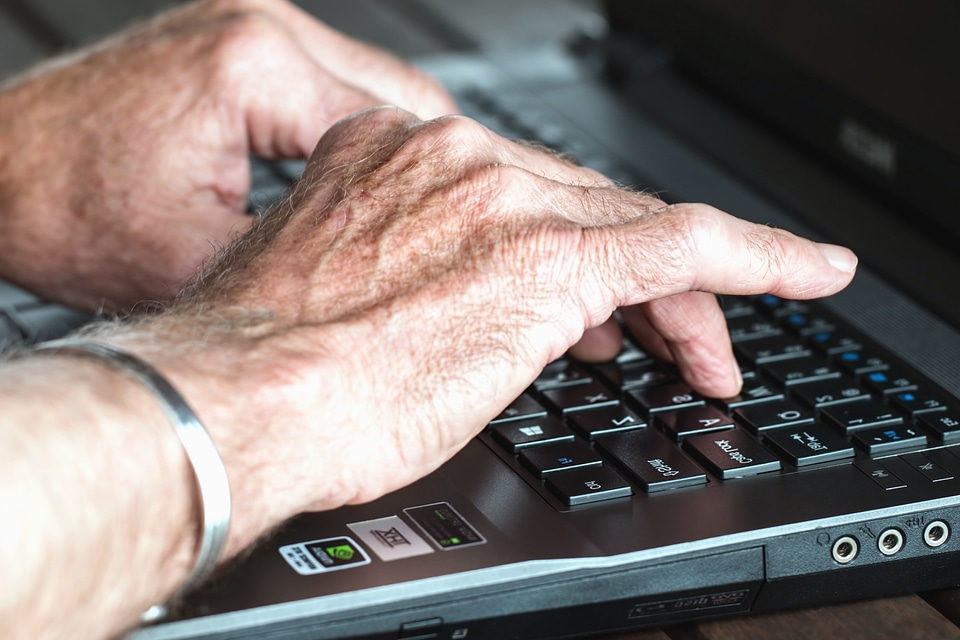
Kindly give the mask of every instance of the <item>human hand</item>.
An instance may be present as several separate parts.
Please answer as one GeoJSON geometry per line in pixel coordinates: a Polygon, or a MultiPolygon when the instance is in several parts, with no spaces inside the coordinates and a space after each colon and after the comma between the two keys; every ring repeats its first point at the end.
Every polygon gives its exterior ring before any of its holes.
{"type": "Polygon", "coordinates": [[[244,211],[250,184],[249,154],[272,159],[307,157],[324,131],[341,117],[375,104],[397,104],[427,118],[456,111],[456,106],[439,84],[398,60],[335,32],[285,0],[209,0],[181,8],[93,47],[52,62],[11,82],[0,98],[0,192],[5,204],[0,219],[0,275],[44,297],[87,310],[128,307],[140,300],[162,300],[174,294],[214,249],[250,226],[244,211]]]}
{"type": "MultiPolygon", "coordinates": [[[[851,281],[856,260],[849,251],[804,240],[782,231],[742,221],[705,205],[666,205],[651,196],[621,190],[598,174],[504,140],[471,121],[454,116],[425,123],[398,109],[380,108],[344,120],[327,133],[293,194],[254,232],[238,243],[177,307],[110,339],[140,353],[163,371],[194,405],[216,440],[228,467],[238,509],[234,550],[245,541],[242,534],[302,511],[370,500],[428,473],[454,454],[537,376],[543,367],[575,345],[587,329],[603,325],[617,308],[685,298],[678,322],[656,316],[674,302],[663,302],[650,324],[669,344],[687,320],[711,335],[721,335],[724,318],[699,302],[708,292],[809,297],[834,293],[851,281]]],[[[686,373],[706,365],[713,377],[694,378],[703,393],[720,392],[735,374],[727,337],[715,345],[697,342],[680,363],[686,373]]]]}

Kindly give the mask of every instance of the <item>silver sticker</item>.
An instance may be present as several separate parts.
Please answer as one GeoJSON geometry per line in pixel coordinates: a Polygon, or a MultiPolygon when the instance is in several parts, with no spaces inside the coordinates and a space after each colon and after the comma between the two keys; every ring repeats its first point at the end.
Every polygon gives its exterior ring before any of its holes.
{"type": "Polygon", "coordinates": [[[350,524],[347,527],[376,554],[382,561],[389,561],[407,557],[433,553],[434,549],[418,534],[398,516],[390,516],[383,518],[350,524]]]}

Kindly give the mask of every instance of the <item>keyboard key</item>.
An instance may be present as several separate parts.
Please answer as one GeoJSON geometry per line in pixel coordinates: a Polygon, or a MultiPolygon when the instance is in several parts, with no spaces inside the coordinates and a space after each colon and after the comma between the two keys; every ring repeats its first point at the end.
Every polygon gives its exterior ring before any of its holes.
{"type": "Polygon", "coordinates": [[[764,309],[778,317],[782,317],[794,313],[804,313],[808,311],[809,307],[807,302],[799,300],[794,300],[782,298],[771,294],[762,294],[752,299],[760,309],[764,309]]]}
{"type": "Polygon", "coordinates": [[[864,400],[833,405],[823,408],[821,415],[823,420],[846,435],[850,435],[856,431],[867,428],[885,425],[893,425],[901,423],[904,419],[886,404],[874,398],[864,400]]]}
{"type": "Polygon", "coordinates": [[[916,382],[908,375],[898,371],[893,368],[882,371],[877,371],[865,374],[862,378],[869,388],[874,391],[881,394],[888,394],[901,391],[916,389],[916,382]]]}
{"type": "Polygon", "coordinates": [[[669,384],[646,388],[635,389],[627,391],[627,397],[635,401],[646,413],[650,414],[662,411],[672,410],[701,405],[705,402],[702,396],[693,391],[691,387],[683,382],[669,384]]]}
{"type": "Polygon", "coordinates": [[[7,315],[0,311],[0,347],[8,345],[17,344],[23,341],[24,336],[20,329],[7,315]]]}
{"type": "Polygon", "coordinates": [[[960,411],[953,409],[946,410],[948,411],[925,413],[919,415],[916,420],[917,425],[929,432],[937,440],[944,443],[952,443],[960,441],[960,411]]]}
{"type": "Polygon", "coordinates": [[[783,386],[787,386],[795,384],[802,384],[825,379],[840,378],[841,372],[828,362],[820,358],[800,358],[771,363],[763,366],[762,371],[783,386]]]}
{"type": "Polygon", "coordinates": [[[525,448],[566,441],[573,441],[575,437],[574,433],[557,418],[550,416],[537,419],[499,423],[491,426],[491,431],[495,440],[509,451],[515,453],[525,448]]]}
{"type": "Polygon", "coordinates": [[[738,408],[760,403],[764,403],[784,399],[784,395],[778,388],[765,378],[758,376],[745,379],[740,394],[734,397],[721,400],[722,404],[727,411],[732,411],[738,408]]]}
{"type": "Polygon", "coordinates": [[[854,444],[867,452],[872,456],[910,448],[926,447],[927,441],[926,436],[916,428],[903,425],[893,425],[885,427],[878,427],[856,432],[853,437],[854,444]]]}
{"type": "Polygon", "coordinates": [[[0,280],[0,308],[4,308],[27,307],[42,303],[40,299],[35,295],[4,280],[0,280]]]}
{"type": "Polygon", "coordinates": [[[932,411],[944,411],[947,407],[947,402],[941,397],[921,390],[900,391],[890,394],[890,402],[897,409],[912,416],[922,413],[932,411]]]}
{"type": "Polygon", "coordinates": [[[614,361],[619,364],[623,364],[643,362],[654,362],[647,353],[638,347],[633,341],[626,337],[623,337],[621,350],[614,361]]]}
{"type": "Polygon", "coordinates": [[[811,314],[806,310],[790,312],[783,316],[782,323],[789,329],[803,336],[826,333],[835,331],[835,326],[832,321],[823,317],[811,314]]]}
{"type": "Polygon", "coordinates": [[[583,384],[559,387],[542,391],[543,398],[552,408],[561,413],[567,413],[579,411],[605,406],[615,405],[619,402],[617,396],[597,381],[591,381],[583,384]]]}
{"type": "Polygon", "coordinates": [[[545,482],[546,486],[566,504],[572,506],[629,496],[633,494],[632,487],[608,466],[591,466],[584,468],[568,470],[547,475],[545,482]]]}
{"type": "Polygon", "coordinates": [[[598,437],[632,429],[644,428],[646,424],[637,414],[621,404],[575,413],[570,416],[569,420],[573,428],[589,440],[593,440],[598,437]]]}
{"type": "Polygon", "coordinates": [[[810,343],[820,354],[831,355],[860,349],[862,346],[858,340],[847,335],[841,332],[833,331],[821,331],[810,334],[808,339],[810,343]]]}
{"type": "Polygon", "coordinates": [[[764,433],[765,441],[780,455],[797,467],[854,457],[854,449],[846,438],[822,424],[810,424],[794,428],[778,429],[764,433]]]}
{"type": "Polygon", "coordinates": [[[656,423],[666,434],[675,439],[679,440],[687,436],[709,432],[725,430],[734,428],[734,420],[717,408],[707,405],[673,411],[661,412],[656,414],[656,423]]]}
{"type": "Polygon", "coordinates": [[[845,371],[852,374],[859,375],[869,372],[888,369],[890,365],[889,361],[885,358],[871,352],[865,351],[859,350],[846,350],[833,355],[834,359],[845,371]]]}
{"type": "Polygon", "coordinates": [[[5,310],[8,316],[19,328],[29,342],[40,342],[58,338],[90,321],[92,317],[88,314],[55,304],[43,303],[37,305],[5,310]]]}
{"type": "Polygon", "coordinates": [[[542,417],[548,415],[543,406],[530,395],[525,393],[520,396],[515,400],[499,415],[490,423],[493,424],[516,420],[528,419],[542,417]]]}
{"type": "Polygon", "coordinates": [[[778,336],[766,337],[738,342],[734,345],[736,353],[745,360],[759,365],[780,360],[807,356],[811,353],[809,348],[798,338],[790,335],[780,335],[778,336]]]}
{"type": "Polygon", "coordinates": [[[953,479],[954,475],[922,453],[917,452],[900,456],[900,458],[909,464],[932,482],[939,482],[953,479]]]}
{"type": "Polygon", "coordinates": [[[755,313],[726,318],[731,340],[735,343],[783,334],[782,328],[776,322],[755,313]]]}
{"type": "Polygon", "coordinates": [[[724,315],[728,322],[728,327],[731,320],[747,316],[759,317],[752,302],[747,298],[736,296],[729,296],[719,295],[717,298],[724,315]]]}
{"type": "Polygon", "coordinates": [[[736,417],[746,428],[755,433],[771,429],[790,427],[812,423],[815,417],[813,411],[789,400],[783,400],[757,404],[739,408],[733,413],[736,417]]]}
{"type": "Polygon", "coordinates": [[[545,445],[521,450],[519,457],[520,462],[540,477],[565,470],[602,464],[602,459],[587,443],[578,440],[576,441],[545,445]]]}
{"type": "Polygon", "coordinates": [[[534,383],[534,387],[538,390],[542,390],[586,383],[592,381],[590,374],[583,366],[569,359],[563,358],[548,365],[538,377],[534,383]]]}
{"type": "Polygon", "coordinates": [[[812,382],[807,384],[791,387],[792,394],[802,402],[814,408],[819,408],[839,403],[861,400],[866,400],[871,397],[868,391],[857,383],[845,378],[812,382]]]}
{"type": "Polygon", "coordinates": [[[665,437],[652,429],[641,429],[599,438],[596,442],[598,448],[617,464],[646,492],[652,492],[707,483],[706,474],[665,437]]]}
{"type": "Polygon", "coordinates": [[[762,473],[776,471],[781,468],[781,463],[776,457],[744,431],[738,429],[730,431],[692,436],[684,440],[684,448],[690,451],[716,475],[723,479],[751,476],[762,473]]]}
{"type": "Polygon", "coordinates": [[[884,490],[893,490],[905,488],[908,485],[895,475],[880,462],[871,460],[858,460],[854,465],[884,490]]]}
{"type": "Polygon", "coordinates": [[[622,389],[628,389],[655,386],[667,383],[677,382],[679,378],[677,373],[664,364],[649,359],[634,362],[606,365],[599,368],[600,373],[613,388],[622,389]]]}

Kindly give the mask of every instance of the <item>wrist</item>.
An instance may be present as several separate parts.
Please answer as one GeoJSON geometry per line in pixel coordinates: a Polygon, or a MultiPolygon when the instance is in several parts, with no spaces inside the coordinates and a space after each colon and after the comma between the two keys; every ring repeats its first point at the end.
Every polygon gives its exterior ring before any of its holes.
{"type": "Polygon", "coordinates": [[[335,443],[328,441],[334,430],[317,426],[318,415],[327,423],[342,424],[335,401],[339,378],[330,358],[307,344],[295,344],[289,335],[280,336],[261,325],[240,328],[234,323],[167,314],[94,335],[92,340],[113,345],[141,357],[168,379],[190,405],[211,436],[226,469],[232,496],[233,516],[223,558],[236,554],[276,525],[304,510],[320,510],[338,507],[352,497],[346,491],[335,443]]]}

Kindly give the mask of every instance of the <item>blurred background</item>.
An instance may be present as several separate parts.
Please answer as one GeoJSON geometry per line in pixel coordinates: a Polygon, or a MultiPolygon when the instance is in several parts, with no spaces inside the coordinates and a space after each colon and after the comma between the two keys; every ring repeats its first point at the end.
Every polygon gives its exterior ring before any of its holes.
{"type": "MultiPolygon", "coordinates": [[[[403,57],[507,45],[534,45],[552,41],[563,41],[602,29],[602,21],[597,11],[598,0],[298,0],[297,4],[331,25],[359,39],[377,44],[403,57]]],[[[94,40],[176,4],[175,0],[0,0],[0,77],[5,77],[43,58],[94,40]]]]}

